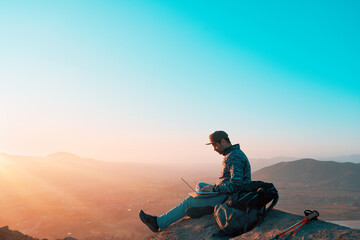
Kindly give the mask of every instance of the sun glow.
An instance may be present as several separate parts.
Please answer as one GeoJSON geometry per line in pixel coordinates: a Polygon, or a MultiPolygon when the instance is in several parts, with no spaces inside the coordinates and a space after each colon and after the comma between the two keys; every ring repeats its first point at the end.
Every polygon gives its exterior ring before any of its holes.
{"type": "MultiPolygon", "coordinates": [[[[79,228],[88,226],[107,215],[107,219],[113,219],[115,216],[109,216],[104,208],[99,207],[96,192],[103,192],[108,184],[116,182],[115,178],[107,173],[101,173],[95,165],[85,168],[83,162],[64,161],[56,159],[44,158],[39,157],[37,158],[7,156],[9,157],[0,157],[0,186],[2,190],[2,195],[0,199],[0,225],[16,226],[16,228],[25,232],[31,232],[35,236],[51,236],[56,237],[61,236],[66,228],[72,228],[70,219],[81,218],[85,220],[75,223],[80,224],[79,228]],[[54,229],[56,222],[60,222],[67,219],[63,224],[62,230],[54,229]]],[[[116,177],[121,180],[121,175],[116,177]]]]}

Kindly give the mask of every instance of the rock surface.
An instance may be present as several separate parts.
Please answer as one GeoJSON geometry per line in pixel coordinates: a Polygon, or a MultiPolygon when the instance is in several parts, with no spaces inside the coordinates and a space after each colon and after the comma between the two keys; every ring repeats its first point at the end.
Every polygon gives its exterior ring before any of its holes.
{"type": "MultiPolygon", "coordinates": [[[[213,215],[204,216],[197,219],[184,218],[173,224],[166,229],[147,239],[150,240],[172,240],[201,239],[224,240],[231,239],[235,240],[252,239],[270,239],[282,231],[305,218],[303,216],[290,214],[279,210],[274,209],[269,214],[261,225],[255,228],[251,231],[236,237],[231,237],[227,236],[221,232],[214,219],[213,215]]],[[[292,239],[312,239],[320,240],[347,239],[360,239],[360,230],[356,230],[319,220],[314,220],[301,228],[292,239]]]]}

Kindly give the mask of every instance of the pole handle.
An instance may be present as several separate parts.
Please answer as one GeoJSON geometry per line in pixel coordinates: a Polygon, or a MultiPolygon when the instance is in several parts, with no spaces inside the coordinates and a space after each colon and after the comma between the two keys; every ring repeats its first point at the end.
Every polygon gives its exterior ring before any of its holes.
{"type": "Polygon", "coordinates": [[[317,216],[318,218],[319,216],[320,215],[318,211],[314,210],[314,211],[309,210],[305,210],[304,213],[306,217],[310,220],[317,220],[317,216]]]}

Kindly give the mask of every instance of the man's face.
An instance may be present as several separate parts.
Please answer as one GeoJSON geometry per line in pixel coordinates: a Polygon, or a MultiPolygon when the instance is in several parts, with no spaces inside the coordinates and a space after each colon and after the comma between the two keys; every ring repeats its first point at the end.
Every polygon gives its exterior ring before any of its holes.
{"type": "Polygon", "coordinates": [[[222,140],[220,143],[212,143],[213,148],[214,146],[214,151],[218,152],[219,154],[223,155],[224,151],[226,148],[225,144],[224,144],[222,140]]]}

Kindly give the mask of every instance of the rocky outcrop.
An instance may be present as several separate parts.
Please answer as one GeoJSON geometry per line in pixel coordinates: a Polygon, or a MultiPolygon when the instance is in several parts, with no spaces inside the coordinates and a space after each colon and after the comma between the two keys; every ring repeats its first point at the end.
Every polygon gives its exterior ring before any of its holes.
{"type": "Polygon", "coordinates": [[[30,237],[30,236],[25,235],[18,231],[16,231],[10,230],[8,226],[6,226],[1,228],[0,229],[0,239],[3,240],[38,240],[38,239],[30,237]]]}
{"type": "MultiPolygon", "coordinates": [[[[18,231],[14,230],[10,230],[8,226],[7,226],[0,228],[0,240],[40,240],[40,239],[31,237],[27,235],[25,235],[18,231]]],[[[76,240],[76,239],[71,237],[67,237],[63,239],[57,239],[60,240],[76,240]]],[[[47,239],[41,239],[43,240],[49,240],[47,239]]]]}
{"type": "MultiPolygon", "coordinates": [[[[305,216],[294,215],[278,210],[272,210],[261,225],[255,228],[251,231],[236,237],[231,237],[227,236],[221,232],[214,219],[213,214],[196,219],[185,218],[179,221],[153,236],[148,238],[148,240],[172,240],[201,239],[224,240],[231,239],[235,240],[252,239],[270,239],[295,223],[302,220],[305,216]]],[[[320,220],[314,220],[301,228],[292,239],[312,239],[316,240],[351,239],[360,239],[360,231],[348,228],[320,220]]]]}

